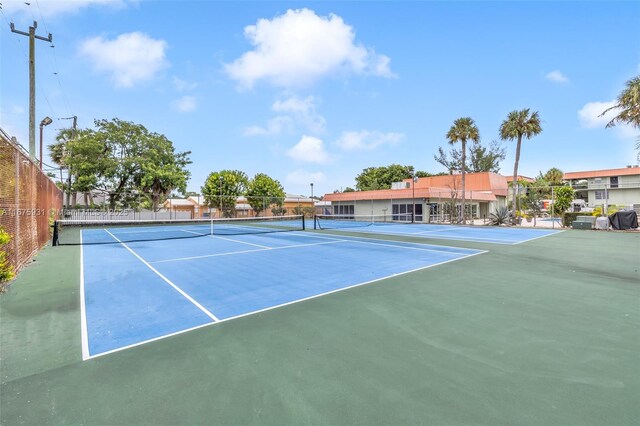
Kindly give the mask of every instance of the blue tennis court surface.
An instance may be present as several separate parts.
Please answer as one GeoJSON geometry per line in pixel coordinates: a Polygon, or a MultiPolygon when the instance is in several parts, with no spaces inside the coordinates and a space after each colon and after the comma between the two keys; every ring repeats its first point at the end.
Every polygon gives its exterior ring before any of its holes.
{"type": "Polygon", "coordinates": [[[413,243],[382,241],[305,232],[289,232],[255,235],[210,235],[196,238],[119,243],[118,229],[86,229],[81,231],[83,241],[107,242],[110,237],[114,244],[82,245],[83,355],[85,359],[207,325],[398,275],[475,255],[483,251],[413,243]]]}
{"type": "Polygon", "coordinates": [[[514,245],[551,235],[563,231],[545,229],[493,227],[487,226],[463,226],[414,223],[402,223],[382,222],[368,225],[362,222],[336,221],[329,219],[322,219],[320,223],[325,230],[339,230],[351,232],[409,236],[442,239],[514,245]]]}

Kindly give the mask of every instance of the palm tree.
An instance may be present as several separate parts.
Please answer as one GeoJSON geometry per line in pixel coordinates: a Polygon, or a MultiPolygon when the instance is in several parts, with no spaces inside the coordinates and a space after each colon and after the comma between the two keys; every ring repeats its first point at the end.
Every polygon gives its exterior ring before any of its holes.
{"type": "MultiPolygon", "coordinates": [[[[607,128],[613,127],[618,124],[628,124],[637,129],[640,129],[640,76],[637,76],[626,82],[626,89],[621,92],[617,99],[617,103],[613,106],[605,110],[600,116],[603,116],[610,111],[615,110],[620,112],[614,118],[610,120],[606,127],[607,128]]],[[[640,161],[640,137],[634,146],[638,152],[637,157],[640,161]]]]}
{"type": "Polygon", "coordinates": [[[626,82],[626,89],[621,92],[617,99],[617,103],[613,106],[605,110],[600,116],[603,116],[610,111],[615,110],[620,111],[614,118],[610,120],[606,127],[607,128],[613,127],[618,124],[629,124],[634,127],[640,129],[640,76],[637,76],[626,82]]]}
{"type": "Polygon", "coordinates": [[[522,140],[523,136],[528,139],[542,132],[541,122],[538,111],[531,113],[529,108],[518,111],[516,110],[510,112],[507,118],[502,123],[500,127],[500,136],[502,140],[512,140],[517,139],[517,143],[512,188],[513,186],[513,202],[514,212],[517,211],[517,200],[516,196],[518,183],[517,182],[517,177],[520,154],[522,140]]]}
{"type": "Polygon", "coordinates": [[[462,153],[460,166],[461,172],[461,184],[462,188],[461,211],[459,218],[459,221],[464,221],[465,209],[465,180],[466,158],[466,145],[467,139],[478,143],[480,139],[479,131],[473,119],[469,117],[463,117],[455,120],[453,124],[447,133],[446,137],[451,145],[461,142],[461,153],[462,153]]]}

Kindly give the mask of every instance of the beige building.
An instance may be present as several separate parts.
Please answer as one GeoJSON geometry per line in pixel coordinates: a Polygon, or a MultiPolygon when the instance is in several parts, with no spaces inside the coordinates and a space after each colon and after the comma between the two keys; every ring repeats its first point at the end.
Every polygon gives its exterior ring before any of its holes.
{"type": "Polygon", "coordinates": [[[565,173],[563,179],[571,185],[576,192],[575,198],[584,200],[589,207],[593,207],[607,205],[616,205],[629,208],[640,208],[640,167],[636,166],[629,166],[625,168],[587,171],[573,172],[565,173]]]}
{"type": "MultiPolygon", "coordinates": [[[[369,215],[385,217],[389,220],[427,222],[436,222],[449,221],[452,213],[456,218],[461,208],[461,174],[411,179],[406,179],[401,182],[394,183],[390,189],[370,191],[361,191],[325,194],[322,201],[331,203],[331,207],[323,206],[325,213],[337,215],[369,215]]],[[[494,173],[484,172],[466,174],[465,185],[465,203],[468,217],[479,219],[487,217],[499,207],[506,205],[508,185],[505,177],[494,173]]]]}

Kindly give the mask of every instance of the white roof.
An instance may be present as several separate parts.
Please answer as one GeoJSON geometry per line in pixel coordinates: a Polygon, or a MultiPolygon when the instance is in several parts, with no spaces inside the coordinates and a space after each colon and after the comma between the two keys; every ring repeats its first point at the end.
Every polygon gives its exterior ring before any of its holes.
{"type": "Polygon", "coordinates": [[[178,199],[172,198],[174,199],[166,199],[165,204],[171,203],[170,204],[170,205],[175,206],[194,206],[193,202],[187,199],[178,199]]]}

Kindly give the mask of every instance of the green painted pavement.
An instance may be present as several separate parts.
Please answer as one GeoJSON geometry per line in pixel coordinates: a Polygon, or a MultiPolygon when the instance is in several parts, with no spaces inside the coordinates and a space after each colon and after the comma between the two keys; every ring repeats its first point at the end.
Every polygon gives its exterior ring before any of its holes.
{"type": "Polygon", "coordinates": [[[0,352],[1,362],[0,425],[25,424],[593,424],[637,424],[640,412],[640,234],[570,231],[512,247],[432,240],[428,242],[491,250],[482,255],[194,331],[88,361],[81,362],[77,246],[45,249],[0,298],[0,352]]]}

